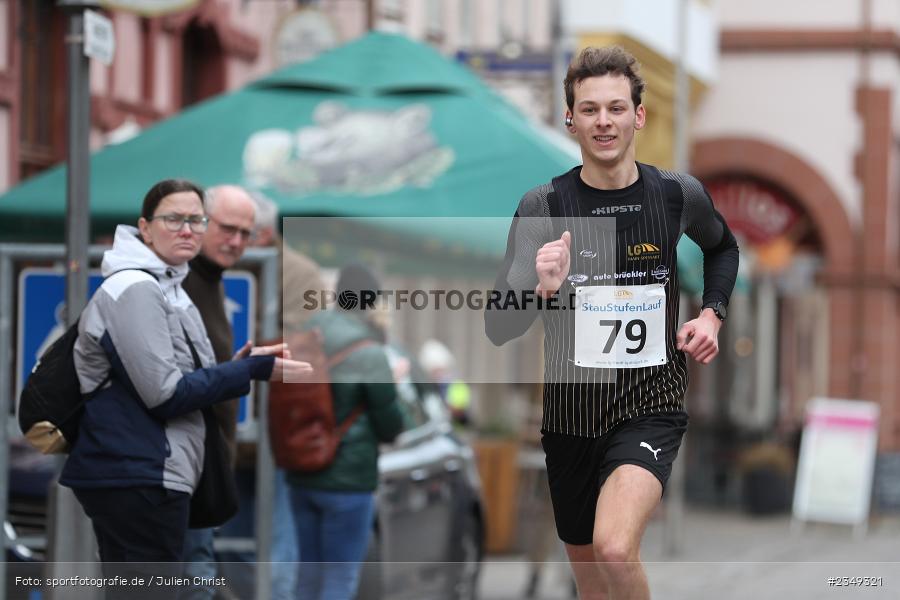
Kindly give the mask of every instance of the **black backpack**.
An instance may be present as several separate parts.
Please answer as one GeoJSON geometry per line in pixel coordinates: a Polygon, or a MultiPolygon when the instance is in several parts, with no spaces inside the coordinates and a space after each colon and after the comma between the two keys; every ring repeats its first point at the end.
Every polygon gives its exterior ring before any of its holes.
{"type": "MultiPolygon", "coordinates": [[[[76,439],[85,403],[107,384],[111,376],[111,369],[103,381],[90,393],[82,395],[74,361],[74,346],[78,336],[78,320],[63,335],[51,344],[35,365],[26,381],[20,396],[18,414],[20,428],[31,445],[45,454],[68,452],[76,439]]],[[[134,269],[146,272],[156,278],[152,272],[141,269],[134,269]]]]}
{"type": "Polygon", "coordinates": [[[82,395],[74,361],[74,346],[78,336],[78,321],[72,326],[45,351],[32,370],[20,395],[18,414],[19,425],[29,443],[44,454],[67,452],[76,439],[85,402],[104,386],[109,381],[111,372],[94,391],[86,395],[82,395]]]}

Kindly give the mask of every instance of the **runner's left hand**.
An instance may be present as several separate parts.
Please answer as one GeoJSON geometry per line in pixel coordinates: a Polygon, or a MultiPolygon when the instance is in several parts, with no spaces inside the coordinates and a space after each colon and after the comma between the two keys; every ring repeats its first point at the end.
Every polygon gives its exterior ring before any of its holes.
{"type": "Polygon", "coordinates": [[[717,355],[719,350],[717,336],[722,323],[711,309],[704,309],[698,318],[687,322],[678,330],[676,337],[676,347],[704,365],[709,364],[717,355]]]}

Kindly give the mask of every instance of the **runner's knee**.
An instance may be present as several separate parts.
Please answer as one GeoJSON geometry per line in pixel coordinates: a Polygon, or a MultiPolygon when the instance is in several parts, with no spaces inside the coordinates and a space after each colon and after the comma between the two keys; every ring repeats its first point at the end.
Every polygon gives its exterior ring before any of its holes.
{"type": "Polygon", "coordinates": [[[594,557],[598,562],[613,565],[621,563],[631,563],[639,561],[639,546],[629,542],[623,538],[595,538],[593,543],[594,557]]]}

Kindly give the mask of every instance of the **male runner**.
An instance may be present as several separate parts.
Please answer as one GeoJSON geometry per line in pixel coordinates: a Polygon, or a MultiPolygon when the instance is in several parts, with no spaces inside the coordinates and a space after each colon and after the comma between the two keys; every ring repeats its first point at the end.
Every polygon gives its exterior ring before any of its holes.
{"type": "Polygon", "coordinates": [[[545,328],[542,438],[558,535],[565,543],[581,599],[649,599],[649,588],[640,560],[640,542],[648,521],[660,500],[688,422],[683,403],[688,381],[685,354],[706,365],[718,354],[717,336],[736,277],[739,250],[733,236],[702,185],[690,175],[665,171],[635,161],[635,133],[645,125],[646,113],[640,99],[644,88],[635,58],[621,48],[586,48],[570,65],[564,84],[567,103],[566,126],[579,143],[584,164],[526,193],[519,204],[509,234],[506,261],[495,285],[504,300],[489,306],[485,314],[487,335],[497,346],[523,334],[540,313],[545,328]],[[676,247],[682,234],[686,234],[704,250],[704,305],[698,317],[685,323],[677,332],[679,296],[676,247]]]}

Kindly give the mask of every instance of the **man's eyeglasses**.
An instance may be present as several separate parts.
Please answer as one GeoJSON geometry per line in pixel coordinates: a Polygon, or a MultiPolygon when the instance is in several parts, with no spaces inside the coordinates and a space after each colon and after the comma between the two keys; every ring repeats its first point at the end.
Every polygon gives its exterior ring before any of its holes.
{"type": "Polygon", "coordinates": [[[209,217],[209,220],[214,221],[223,233],[230,238],[239,233],[242,241],[246,242],[255,238],[256,233],[254,231],[223,223],[216,219],[209,217]]]}
{"type": "Polygon", "coordinates": [[[150,221],[158,219],[162,220],[167,230],[171,232],[177,232],[181,231],[185,223],[188,223],[190,230],[195,233],[202,233],[207,230],[209,221],[208,217],[200,215],[183,215],[173,214],[156,215],[150,218],[150,221]]]}

